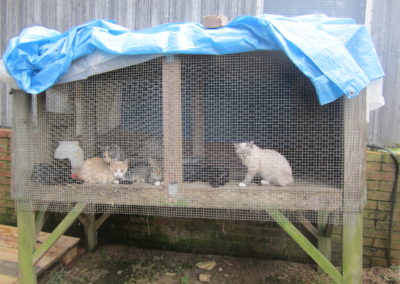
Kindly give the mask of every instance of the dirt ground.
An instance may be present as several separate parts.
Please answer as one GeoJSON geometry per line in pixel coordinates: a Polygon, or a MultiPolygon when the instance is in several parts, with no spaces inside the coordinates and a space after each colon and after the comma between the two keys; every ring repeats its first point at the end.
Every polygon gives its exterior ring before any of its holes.
{"type": "MultiPolygon", "coordinates": [[[[65,268],[59,264],[40,277],[39,284],[79,284],[84,283],[103,284],[199,284],[199,274],[210,274],[209,283],[222,284],[244,284],[279,283],[298,284],[302,283],[317,284],[328,284],[333,283],[327,276],[318,274],[315,270],[315,266],[285,261],[233,257],[225,256],[189,254],[166,251],[142,249],[117,245],[101,246],[95,253],[84,253],[65,268]],[[206,270],[195,267],[198,262],[215,261],[216,265],[212,270],[206,270]]],[[[364,270],[363,283],[373,284],[394,283],[400,283],[400,272],[399,267],[387,268],[374,267],[374,268],[364,270]]]]}

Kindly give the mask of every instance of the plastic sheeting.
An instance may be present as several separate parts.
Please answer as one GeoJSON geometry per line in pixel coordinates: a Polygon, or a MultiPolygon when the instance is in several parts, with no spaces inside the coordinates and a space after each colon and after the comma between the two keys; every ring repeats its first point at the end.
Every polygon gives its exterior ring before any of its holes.
{"type": "Polygon", "coordinates": [[[215,55],[265,50],[283,50],[292,61],[311,81],[315,87],[321,104],[329,103],[344,95],[350,98],[354,97],[372,81],[384,75],[370,37],[365,26],[356,25],[352,19],[331,18],[324,15],[309,15],[297,17],[287,17],[271,15],[256,16],[239,16],[223,28],[207,29],[197,23],[174,23],[157,26],[145,30],[131,31],[117,25],[110,21],[98,20],[73,28],[62,34],[56,31],[42,27],[32,27],[23,30],[19,36],[12,39],[3,57],[4,64],[8,72],[16,81],[21,89],[32,94],[37,94],[60,82],[82,79],[88,76],[142,62],[158,56],[177,54],[202,54],[215,55]],[[78,63],[71,68],[73,62],[78,63]]]}

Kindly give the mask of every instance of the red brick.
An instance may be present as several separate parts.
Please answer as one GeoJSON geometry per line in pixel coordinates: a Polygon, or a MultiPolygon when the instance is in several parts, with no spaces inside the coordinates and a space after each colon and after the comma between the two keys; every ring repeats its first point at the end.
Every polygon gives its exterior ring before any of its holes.
{"type": "Polygon", "coordinates": [[[2,176],[0,176],[0,185],[11,185],[11,178],[2,176]]]}
{"type": "Polygon", "coordinates": [[[0,192],[10,192],[11,190],[11,186],[9,185],[0,185],[0,192]]]}
{"type": "Polygon", "coordinates": [[[387,266],[387,262],[385,257],[371,257],[371,266],[380,266],[385,267],[387,266]]]}
{"type": "Polygon", "coordinates": [[[0,152],[0,160],[5,161],[11,161],[11,155],[8,153],[6,153],[0,152]]]}
{"type": "Polygon", "coordinates": [[[377,201],[372,200],[368,200],[365,208],[368,209],[377,209],[378,203],[377,201]]]}
{"type": "Polygon", "coordinates": [[[0,176],[3,177],[11,177],[11,170],[8,170],[0,169],[0,176]]]}
{"type": "Polygon", "coordinates": [[[390,199],[391,194],[390,192],[374,191],[369,191],[368,193],[367,191],[367,196],[368,200],[374,200],[389,201],[390,199]]]}
{"type": "Polygon", "coordinates": [[[9,153],[8,146],[8,144],[0,144],[0,153],[9,153]]]}
{"type": "Polygon", "coordinates": [[[394,164],[392,163],[383,163],[382,166],[382,171],[387,172],[394,172],[395,168],[394,164]]]}
{"type": "Polygon", "coordinates": [[[373,238],[369,238],[365,237],[363,239],[363,246],[367,247],[371,247],[373,243],[374,239],[373,238]]]}
{"type": "Polygon", "coordinates": [[[382,191],[384,191],[391,192],[393,188],[393,181],[389,182],[383,181],[381,181],[379,186],[379,190],[382,191]]]}
{"type": "Polygon", "coordinates": [[[379,190],[380,186],[380,181],[367,181],[367,189],[370,190],[379,190]]]}
{"type": "Polygon", "coordinates": [[[7,129],[0,129],[0,137],[6,137],[7,138],[9,134],[10,131],[7,129]]]}
{"type": "Polygon", "coordinates": [[[366,175],[368,181],[371,180],[378,181],[382,180],[382,172],[378,171],[368,171],[366,175]]]}
{"type": "Polygon", "coordinates": [[[387,248],[387,240],[385,239],[374,239],[373,242],[373,247],[378,248],[385,248],[383,249],[387,248]]]}
{"type": "Polygon", "coordinates": [[[367,161],[370,162],[381,162],[382,160],[382,153],[374,151],[367,151],[367,161]]]}
{"type": "Polygon", "coordinates": [[[385,257],[385,249],[377,248],[364,247],[363,252],[363,253],[365,256],[380,257],[385,257]]]}
{"type": "Polygon", "coordinates": [[[377,162],[368,162],[367,165],[367,171],[381,171],[382,165],[381,163],[377,162]]]}

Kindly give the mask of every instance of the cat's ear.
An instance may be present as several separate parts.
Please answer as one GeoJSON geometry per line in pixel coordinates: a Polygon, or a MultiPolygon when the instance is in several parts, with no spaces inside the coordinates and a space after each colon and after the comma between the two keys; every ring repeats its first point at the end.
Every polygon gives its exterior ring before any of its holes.
{"type": "Polygon", "coordinates": [[[249,147],[253,147],[254,143],[254,141],[249,141],[251,142],[247,142],[246,145],[249,147]]]}

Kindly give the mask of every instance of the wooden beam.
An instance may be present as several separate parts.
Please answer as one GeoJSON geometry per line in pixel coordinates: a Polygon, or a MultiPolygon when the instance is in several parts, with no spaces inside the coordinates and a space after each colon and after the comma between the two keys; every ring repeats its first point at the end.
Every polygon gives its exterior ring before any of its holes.
{"type": "MultiPolygon", "coordinates": [[[[318,223],[317,240],[318,250],[329,260],[331,260],[331,238],[325,234],[326,232],[326,225],[327,227],[329,213],[324,211],[319,211],[318,214],[318,223]]],[[[322,267],[318,265],[318,272],[322,273],[324,271],[322,267]]]]}
{"type": "Polygon", "coordinates": [[[96,230],[98,230],[100,227],[111,215],[110,213],[104,213],[96,220],[95,225],[96,230]]]}
{"type": "Polygon", "coordinates": [[[23,208],[25,207],[29,208],[29,203],[24,206],[22,201],[18,201],[21,206],[17,206],[18,247],[18,256],[19,278],[19,283],[24,284],[37,284],[37,277],[35,269],[32,263],[32,255],[34,251],[35,239],[35,227],[34,212],[30,210],[22,210],[18,208],[19,207],[23,208]]]}
{"type": "Polygon", "coordinates": [[[317,238],[318,234],[318,230],[315,227],[306,217],[303,213],[299,213],[297,217],[299,221],[313,236],[317,238]]]}
{"type": "Polygon", "coordinates": [[[267,209],[268,214],[289,234],[292,238],[312,259],[338,284],[342,283],[342,276],[336,268],[311,242],[278,210],[276,209],[267,209]]]}
{"type": "Polygon", "coordinates": [[[47,218],[46,211],[49,205],[49,203],[45,203],[41,205],[40,209],[37,214],[35,222],[35,234],[36,238],[38,237],[40,233],[47,218]]]}
{"type": "Polygon", "coordinates": [[[162,61],[162,78],[163,124],[163,133],[164,175],[164,179],[166,186],[173,184],[181,184],[183,179],[183,170],[182,137],[182,121],[181,114],[182,110],[181,101],[181,68],[180,61],[177,57],[169,56],[162,61]]]}
{"type": "Polygon", "coordinates": [[[46,240],[34,253],[32,259],[32,264],[34,264],[38,262],[44,255],[54,244],[65,232],[72,224],[85,207],[87,203],[79,203],[75,205],[75,206],[66,216],[61,222],[49,236],[46,240]]]}

